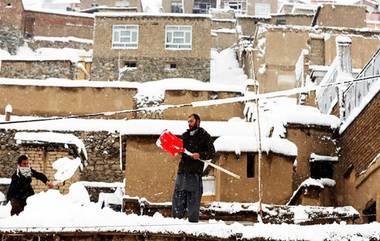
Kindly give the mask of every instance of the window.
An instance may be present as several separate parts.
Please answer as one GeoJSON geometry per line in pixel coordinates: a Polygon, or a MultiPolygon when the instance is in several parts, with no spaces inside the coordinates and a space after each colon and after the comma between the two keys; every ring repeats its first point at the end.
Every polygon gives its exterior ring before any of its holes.
{"type": "Polygon", "coordinates": [[[165,48],[167,49],[178,50],[191,50],[192,46],[192,26],[191,26],[170,25],[166,26],[166,33],[165,48]]]}
{"type": "Polygon", "coordinates": [[[276,20],[276,25],[286,25],[286,19],[280,18],[276,20]]]}
{"type": "Polygon", "coordinates": [[[255,15],[258,16],[269,16],[271,11],[271,7],[270,4],[264,3],[256,3],[255,6],[255,15]]]}
{"type": "Polygon", "coordinates": [[[254,167],[255,169],[254,164],[254,157],[255,159],[254,153],[250,152],[248,152],[247,155],[247,178],[253,178],[254,176],[254,170],[255,172],[254,167]]]}
{"type": "Polygon", "coordinates": [[[113,25],[112,46],[112,48],[119,49],[137,49],[138,47],[138,36],[139,26],[137,25],[113,25]]]}
{"type": "Polygon", "coordinates": [[[210,8],[215,8],[216,6],[216,1],[214,0],[195,0],[194,3],[193,9],[193,13],[202,14],[206,14],[208,13],[210,8]]]}
{"type": "Polygon", "coordinates": [[[175,63],[166,63],[165,66],[165,70],[170,71],[176,70],[177,68],[177,64],[175,63]]]}
{"type": "Polygon", "coordinates": [[[228,6],[233,9],[234,9],[236,13],[245,13],[245,10],[243,4],[246,1],[244,0],[237,0],[235,1],[229,1],[228,6]]]}
{"type": "Polygon", "coordinates": [[[129,68],[137,68],[137,62],[131,61],[126,61],[128,62],[124,62],[124,67],[129,68]]]}
{"type": "Polygon", "coordinates": [[[183,11],[182,0],[173,0],[171,3],[171,12],[174,13],[183,13],[183,11]]]}

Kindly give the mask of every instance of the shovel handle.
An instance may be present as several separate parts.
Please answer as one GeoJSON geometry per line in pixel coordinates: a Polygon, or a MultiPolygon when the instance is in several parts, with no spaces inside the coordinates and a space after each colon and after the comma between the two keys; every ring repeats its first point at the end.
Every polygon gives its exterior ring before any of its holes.
{"type": "MultiPolygon", "coordinates": [[[[216,169],[217,169],[235,178],[240,179],[240,176],[226,169],[225,169],[222,167],[211,162],[211,160],[201,160],[200,158],[200,161],[204,162],[204,163],[213,167],[216,169]]],[[[187,155],[192,156],[192,153],[185,149],[184,153],[187,155]]]]}

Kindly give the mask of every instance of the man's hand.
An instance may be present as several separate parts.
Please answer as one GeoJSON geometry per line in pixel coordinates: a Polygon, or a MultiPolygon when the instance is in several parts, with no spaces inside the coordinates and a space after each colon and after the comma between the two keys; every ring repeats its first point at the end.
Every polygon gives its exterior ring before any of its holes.
{"type": "Polygon", "coordinates": [[[200,158],[200,154],[198,153],[193,153],[191,157],[196,160],[199,160],[200,158]]]}
{"type": "Polygon", "coordinates": [[[48,187],[50,189],[54,187],[54,183],[51,181],[47,181],[46,184],[48,187]]]}

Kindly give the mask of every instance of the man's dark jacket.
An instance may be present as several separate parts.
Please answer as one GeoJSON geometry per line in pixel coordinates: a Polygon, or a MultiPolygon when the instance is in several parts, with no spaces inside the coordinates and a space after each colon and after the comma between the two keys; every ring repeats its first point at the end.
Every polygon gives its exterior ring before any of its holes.
{"type": "MultiPolygon", "coordinates": [[[[215,155],[215,151],[212,138],[203,128],[200,127],[193,131],[189,130],[182,134],[182,138],[184,145],[185,149],[192,153],[200,153],[200,159],[204,160],[208,160],[212,159],[215,155]]],[[[178,170],[178,174],[197,174],[201,175],[203,173],[204,163],[200,161],[195,160],[191,157],[183,153],[180,161],[178,170]]]]}
{"type": "Polygon", "coordinates": [[[7,196],[7,200],[10,200],[14,198],[17,199],[26,199],[34,194],[34,191],[31,185],[32,180],[32,176],[33,177],[41,181],[46,184],[48,180],[48,178],[43,174],[34,170],[35,169],[31,169],[31,177],[24,177],[21,173],[15,172],[12,176],[10,185],[8,191],[7,196]]]}

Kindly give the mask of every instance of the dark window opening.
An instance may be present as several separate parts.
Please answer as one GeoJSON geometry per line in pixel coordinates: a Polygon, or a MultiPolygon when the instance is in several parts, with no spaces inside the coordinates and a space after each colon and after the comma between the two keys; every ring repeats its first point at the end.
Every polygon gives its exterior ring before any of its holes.
{"type": "Polygon", "coordinates": [[[277,25],[286,25],[286,19],[277,19],[276,22],[277,25]]]}
{"type": "Polygon", "coordinates": [[[253,178],[254,176],[255,167],[254,164],[255,164],[254,160],[255,156],[254,153],[250,152],[248,152],[247,155],[247,177],[249,178],[253,178]]]}
{"type": "Polygon", "coordinates": [[[326,161],[315,161],[310,163],[310,169],[311,177],[315,179],[325,178],[329,178],[332,179],[333,177],[333,172],[334,170],[333,163],[326,161]]]}
{"type": "Polygon", "coordinates": [[[177,64],[175,63],[166,63],[165,66],[165,70],[170,71],[178,69],[177,68],[177,64]]]}
{"type": "Polygon", "coordinates": [[[12,7],[12,0],[6,0],[5,3],[6,7],[12,7]]]}
{"type": "Polygon", "coordinates": [[[124,63],[124,66],[128,68],[137,68],[137,62],[132,62],[128,61],[124,63]]]}
{"type": "Polygon", "coordinates": [[[376,201],[372,200],[368,202],[367,207],[363,210],[364,218],[367,223],[376,222],[376,201]]]}

